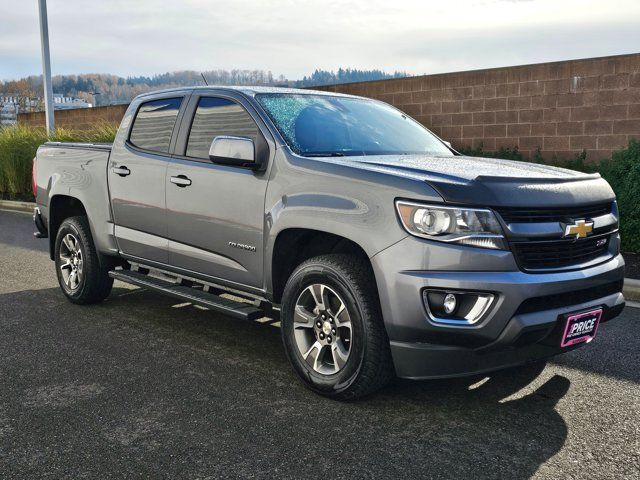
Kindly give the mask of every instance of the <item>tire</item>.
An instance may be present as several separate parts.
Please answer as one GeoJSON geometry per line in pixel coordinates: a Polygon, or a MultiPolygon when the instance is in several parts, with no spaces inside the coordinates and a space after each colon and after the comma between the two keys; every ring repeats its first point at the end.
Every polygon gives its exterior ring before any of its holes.
{"type": "Polygon", "coordinates": [[[63,292],[69,301],[75,304],[91,304],[100,302],[106,298],[111,292],[113,281],[108,274],[108,268],[100,263],[98,253],[95,248],[87,218],[82,215],[65,219],[58,230],[55,243],[55,262],[57,278],[63,292]]]}
{"type": "Polygon", "coordinates": [[[287,356],[294,369],[305,385],[316,393],[340,400],[354,400],[372,393],[387,384],[394,375],[389,342],[383,323],[376,286],[371,268],[366,260],[354,255],[330,254],[309,259],[297,267],[287,282],[284,290],[281,314],[281,333],[287,356]]]}

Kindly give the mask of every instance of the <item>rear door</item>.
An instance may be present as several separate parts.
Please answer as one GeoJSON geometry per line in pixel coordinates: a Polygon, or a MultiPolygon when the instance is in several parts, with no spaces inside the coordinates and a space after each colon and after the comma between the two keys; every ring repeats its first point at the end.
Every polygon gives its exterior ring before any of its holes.
{"type": "Polygon", "coordinates": [[[147,102],[143,100],[137,107],[125,140],[115,144],[109,163],[108,177],[115,227],[115,233],[121,252],[128,256],[166,264],[168,260],[168,248],[166,210],[166,172],[177,134],[177,126],[188,100],[189,92],[172,92],[159,97],[155,96],[147,102]]]}
{"type": "Polygon", "coordinates": [[[225,92],[213,93],[194,92],[184,116],[175,154],[167,170],[167,213],[170,265],[221,280],[221,282],[256,287],[262,287],[265,209],[264,205],[268,174],[240,167],[213,164],[208,157],[209,147],[214,137],[221,135],[248,137],[258,144],[256,148],[269,148],[265,138],[271,138],[266,128],[246,99],[225,92]]]}

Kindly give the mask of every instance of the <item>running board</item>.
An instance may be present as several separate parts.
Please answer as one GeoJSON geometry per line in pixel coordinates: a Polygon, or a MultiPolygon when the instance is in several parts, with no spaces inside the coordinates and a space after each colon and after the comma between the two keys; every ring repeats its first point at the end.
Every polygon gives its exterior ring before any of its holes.
{"type": "Polygon", "coordinates": [[[220,313],[237,318],[247,320],[255,320],[267,316],[266,312],[254,305],[229,299],[191,287],[170,282],[135,271],[127,270],[114,270],[109,272],[109,276],[118,280],[154,291],[201,306],[220,313]]]}

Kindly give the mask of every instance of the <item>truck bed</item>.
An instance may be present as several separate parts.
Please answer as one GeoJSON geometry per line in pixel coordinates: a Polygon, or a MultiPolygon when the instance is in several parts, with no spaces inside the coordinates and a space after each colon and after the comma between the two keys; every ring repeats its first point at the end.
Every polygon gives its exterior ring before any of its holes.
{"type": "Polygon", "coordinates": [[[72,142],[45,142],[44,146],[50,147],[67,148],[75,149],[94,150],[104,150],[111,151],[112,143],[94,143],[72,142]]]}
{"type": "Polygon", "coordinates": [[[84,211],[89,219],[90,226],[98,248],[103,251],[112,249],[112,227],[107,172],[112,145],[103,143],[47,142],[38,149],[35,162],[35,169],[37,190],[36,201],[44,223],[48,223],[50,207],[57,202],[67,206],[74,205],[75,211],[84,211]]]}

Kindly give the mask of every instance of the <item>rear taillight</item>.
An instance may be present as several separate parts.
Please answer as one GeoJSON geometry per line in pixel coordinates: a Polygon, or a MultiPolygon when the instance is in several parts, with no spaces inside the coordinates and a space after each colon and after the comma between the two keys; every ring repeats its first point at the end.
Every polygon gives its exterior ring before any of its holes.
{"type": "Polygon", "coordinates": [[[32,164],[32,190],[34,198],[37,198],[37,175],[36,158],[34,157],[32,164]]]}

